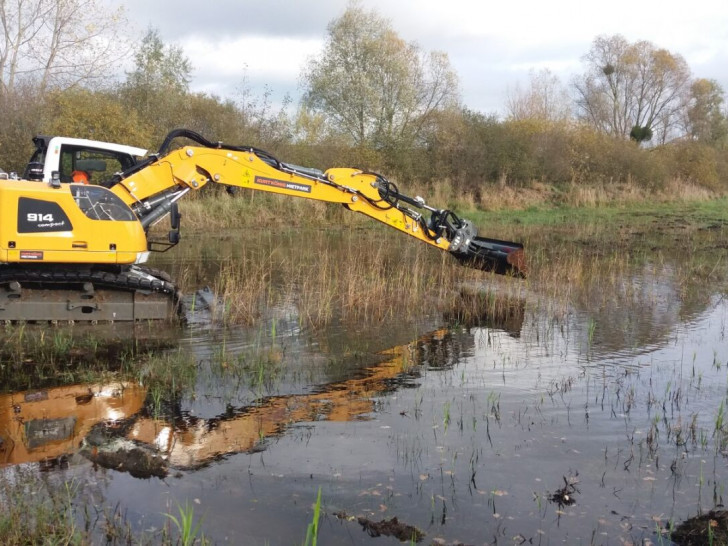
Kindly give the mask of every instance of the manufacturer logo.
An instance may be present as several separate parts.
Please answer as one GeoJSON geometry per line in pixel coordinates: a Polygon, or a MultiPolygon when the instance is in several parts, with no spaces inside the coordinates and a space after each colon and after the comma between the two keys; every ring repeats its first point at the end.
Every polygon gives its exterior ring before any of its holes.
{"type": "Polygon", "coordinates": [[[264,185],[289,190],[307,193],[311,193],[311,185],[296,183],[263,177],[256,176],[254,180],[255,184],[264,185]]]}

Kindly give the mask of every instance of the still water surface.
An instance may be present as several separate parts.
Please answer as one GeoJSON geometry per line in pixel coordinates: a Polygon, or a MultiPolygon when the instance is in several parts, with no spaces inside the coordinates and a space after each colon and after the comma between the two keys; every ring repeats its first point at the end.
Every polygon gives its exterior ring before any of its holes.
{"type": "MultiPolygon", "coordinates": [[[[179,506],[192,505],[206,537],[218,544],[302,544],[319,488],[322,499],[319,544],[398,544],[396,537],[371,537],[360,522],[394,518],[425,533],[423,543],[468,544],[613,544],[668,541],[659,530],[722,504],[728,477],[728,427],[720,425],[728,389],[727,303],[719,289],[691,286],[678,277],[679,263],[664,260],[633,265],[623,277],[563,302],[551,302],[532,285],[506,313],[474,324],[457,323],[433,313],[405,322],[394,317],[357,326],[335,320],[324,328],[307,327],[293,305],[279,304],[251,327],[220,325],[199,312],[188,325],[175,328],[166,354],[192,361],[194,372],[182,374],[174,398],[135,380],[53,386],[0,394],[0,463],[7,478],[22,470],[41,471],[46,479],[78,483],[78,502],[118,511],[135,530],[153,537],[179,506]]],[[[187,260],[210,251],[210,241],[198,240],[187,260]]],[[[481,290],[493,290],[494,280],[484,273],[481,290]]],[[[216,274],[212,259],[200,277],[216,274]]],[[[159,264],[166,268],[180,267],[182,261],[159,264]]]]}

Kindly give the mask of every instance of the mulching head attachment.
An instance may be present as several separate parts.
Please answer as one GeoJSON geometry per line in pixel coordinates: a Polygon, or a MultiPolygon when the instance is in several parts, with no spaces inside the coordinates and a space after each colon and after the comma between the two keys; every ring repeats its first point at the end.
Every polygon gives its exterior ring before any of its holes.
{"type": "Polygon", "coordinates": [[[525,277],[526,270],[525,255],[522,244],[494,239],[485,238],[475,236],[469,243],[465,249],[451,252],[463,265],[503,275],[512,275],[520,277],[525,277]]]}
{"type": "Polygon", "coordinates": [[[518,243],[481,237],[477,236],[477,231],[470,221],[460,219],[460,226],[454,230],[455,234],[449,250],[463,265],[503,275],[511,275],[519,277],[525,277],[526,271],[525,255],[522,244],[518,243]]]}

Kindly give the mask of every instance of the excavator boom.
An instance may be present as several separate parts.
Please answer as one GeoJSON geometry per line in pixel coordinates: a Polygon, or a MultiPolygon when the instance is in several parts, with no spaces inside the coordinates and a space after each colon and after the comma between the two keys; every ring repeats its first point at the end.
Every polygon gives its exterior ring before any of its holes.
{"type": "Polygon", "coordinates": [[[396,185],[379,174],[350,168],[333,168],[324,172],[284,163],[264,151],[251,147],[239,147],[210,142],[192,131],[180,130],[171,132],[160,150],[147,164],[134,169],[112,186],[112,191],[134,210],[145,227],[169,212],[172,203],[188,190],[200,188],[210,182],[248,189],[342,204],[349,210],[361,213],[433,246],[451,253],[465,265],[502,274],[525,275],[525,263],[522,244],[479,237],[474,226],[451,211],[429,207],[422,197],[410,197],[400,192],[396,185]],[[168,148],[172,140],[179,136],[195,141],[196,146],[188,146],[169,152],[168,148]],[[146,204],[160,196],[166,196],[153,207],[146,204]]]}

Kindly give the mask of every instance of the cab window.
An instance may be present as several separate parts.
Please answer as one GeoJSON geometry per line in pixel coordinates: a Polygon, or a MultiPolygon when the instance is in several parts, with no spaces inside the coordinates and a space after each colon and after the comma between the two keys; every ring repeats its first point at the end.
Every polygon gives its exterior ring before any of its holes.
{"type": "Polygon", "coordinates": [[[71,190],[74,200],[83,213],[89,218],[95,220],[124,221],[134,221],[136,217],[130,208],[117,196],[106,188],[89,186],[72,185],[71,190]]]}
{"type": "Polygon", "coordinates": [[[129,155],[106,150],[68,146],[62,146],[59,164],[61,182],[82,181],[86,183],[96,185],[111,178],[114,174],[133,166],[134,160],[129,155]]]}

